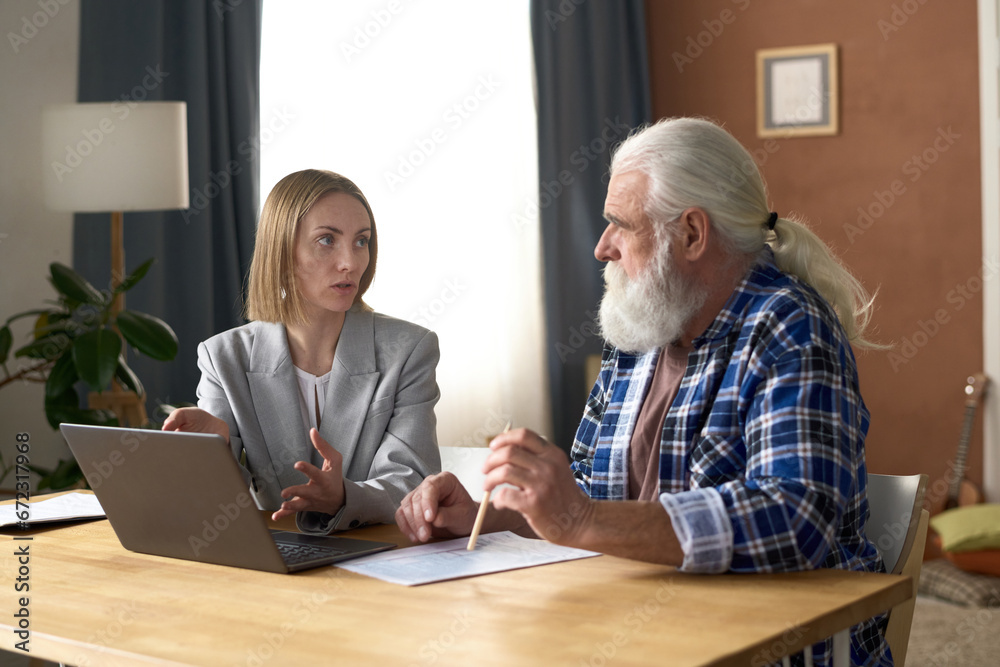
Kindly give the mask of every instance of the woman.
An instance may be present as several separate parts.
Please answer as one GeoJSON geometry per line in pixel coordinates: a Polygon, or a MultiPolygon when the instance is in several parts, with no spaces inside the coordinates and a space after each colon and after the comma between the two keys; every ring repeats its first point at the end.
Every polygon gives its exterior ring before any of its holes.
{"type": "Polygon", "coordinates": [[[375,274],[377,251],[376,223],[364,194],[351,180],[329,171],[305,170],[286,176],[272,190],[265,203],[258,226],[250,274],[246,314],[251,323],[215,336],[199,345],[198,408],[176,409],[163,424],[163,430],[214,432],[228,440],[260,507],[274,511],[274,520],[295,513],[298,529],[318,535],[376,522],[391,522],[401,499],[429,474],[440,471],[434,408],[439,396],[434,373],[440,356],[436,334],[421,327],[373,312],[362,300],[375,274]]]}

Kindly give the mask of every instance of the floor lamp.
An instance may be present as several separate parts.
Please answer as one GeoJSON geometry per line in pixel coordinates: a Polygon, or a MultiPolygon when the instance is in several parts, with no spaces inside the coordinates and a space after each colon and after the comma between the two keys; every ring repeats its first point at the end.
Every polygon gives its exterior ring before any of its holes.
{"type": "MultiPolygon", "coordinates": [[[[53,105],[43,108],[43,153],[45,200],[48,207],[59,212],[111,212],[111,289],[117,287],[126,276],[123,240],[123,213],[127,212],[189,208],[186,102],[115,102],[53,105]]],[[[114,410],[122,425],[140,426],[147,421],[143,399],[114,381],[110,392],[90,393],[89,408],[114,410]]],[[[116,295],[111,311],[114,317],[124,308],[125,294],[116,295]]]]}

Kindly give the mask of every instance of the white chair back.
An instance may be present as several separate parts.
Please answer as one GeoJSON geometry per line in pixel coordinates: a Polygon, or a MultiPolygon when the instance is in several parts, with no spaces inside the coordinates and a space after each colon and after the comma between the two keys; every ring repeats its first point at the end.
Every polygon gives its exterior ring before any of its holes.
{"type": "Polygon", "coordinates": [[[478,500],[482,497],[485,478],[482,469],[484,462],[490,451],[487,447],[464,447],[443,446],[439,447],[442,463],[442,470],[454,474],[467,490],[472,498],[478,500]]]}
{"type": "Polygon", "coordinates": [[[927,475],[896,476],[869,474],[867,493],[870,510],[866,533],[882,555],[887,572],[899,574],[913,547],[922,508],[927,479],[927,475]]]}

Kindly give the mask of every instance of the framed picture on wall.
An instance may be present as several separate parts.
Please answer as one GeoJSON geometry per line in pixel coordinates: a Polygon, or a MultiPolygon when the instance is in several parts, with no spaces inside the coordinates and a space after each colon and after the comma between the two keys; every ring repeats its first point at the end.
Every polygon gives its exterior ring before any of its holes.
{"type": "Polygon", "coordinates": [[[838,108],[838,60],[836,43],[757,50],[757,133],[759,137],[836,135],[839,131],[838,108]]]}

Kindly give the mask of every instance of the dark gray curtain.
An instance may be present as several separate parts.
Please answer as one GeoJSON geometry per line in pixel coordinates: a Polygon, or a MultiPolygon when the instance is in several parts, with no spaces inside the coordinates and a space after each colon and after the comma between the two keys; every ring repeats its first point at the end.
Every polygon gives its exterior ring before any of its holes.
{"type": "Polygon", "coordinates": [[[599,354],[603,345],[594,322],[603,287],[600,263],[593,257],[594,248],[604,228],[602,214],[607,185],[611,149],[635,127],[651,120],[651,109],[644,5],[641,0],[532,0],[531,15],[538,94],[538,122],[540,197],[548,363],[555,443],[568,449],[581,417],[587,393],[583,362],[588,354],[599,354]]]}
{"type": "MultiPolygon", "coordinates": [[[[126,273],[153,256],[157,261],[142,282],[127,294],[126,307],[158,316],[172,326],[179,338],[179,353],[173,362],[161,362],[131,353],[130,364],[146,387],[148,411],[163,402],[194,401],[199,374],[196,364],[196,345],[213,334],[241,324],[242,286],[251,257],[259,196],[258,131],[259,119],[259,73],[262,0],[82,0],[78,101],[82,102],[186,101],[187,110],[191,208],[186,211],[124,213],[126,273]]],[[[74,267],[100,289],[108,287],[110,278],[110,215],[77,214],[74,227],[74,267]]]]}

